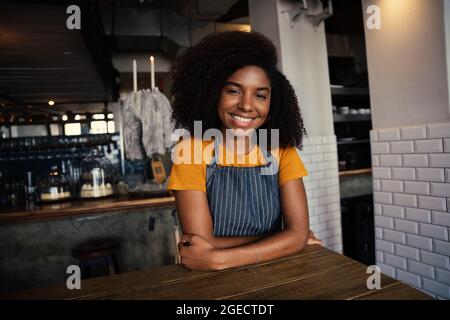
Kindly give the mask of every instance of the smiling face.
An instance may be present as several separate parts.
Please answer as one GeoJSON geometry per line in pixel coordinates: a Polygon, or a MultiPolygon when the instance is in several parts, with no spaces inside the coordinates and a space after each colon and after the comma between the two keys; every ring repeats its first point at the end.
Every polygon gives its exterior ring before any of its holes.
{"type": "Polygon", "coordinates": [[[266,73],[262,68],[255,66],[246,66],[236,71],[229,77],[222,90],[220,100],[218,106],[218,114],[222,124],[222,130],[227,129],[241,129],[246,130],[259,128],[264,124],[268,116],[269,112],[271,96],[271,88],[269,79],[266,73]]]}

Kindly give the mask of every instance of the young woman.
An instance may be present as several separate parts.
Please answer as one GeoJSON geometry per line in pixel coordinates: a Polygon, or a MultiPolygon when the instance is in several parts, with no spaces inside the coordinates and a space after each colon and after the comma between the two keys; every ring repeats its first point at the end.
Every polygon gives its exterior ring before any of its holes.
{"type": "Polygon", "coordinates": [[[172,117],[177,127],[186,129],[192,136],[196,132],[193,121],[201,121],[201,134],[213,129],[219,130],[219,139],[208,140],[198,136],[184,139],[176,145],[173,156],[174,162],[170,176],[168,187],[175,194],[177,210],[183,233],[179,246],[181,261],[187,268],[194,269],[217,270],[267,261],[298,252],[307,244],[322,244],[309,229],[307,201],[302,178],[308,174],[296,149],[300,147],[305,131],[296,96],[288,80],[276,69],[277,59],[276,50],[271,41],[259,34],[234,31],[207,36],[195,46],[187,50],[175,64],[172,91],[174,98],[172,117]],[[263,147],[250,137],[252,132],[267,132],[268,149],[263,147]],[[278,146],[271,144],[273,128],[278,130],[278,146]],[[263,174],[261,169],[271,167],[278,168],[271,174],[263,174]],[[187,156],[189,161],[182,162],[176,157],[187,156]]]}

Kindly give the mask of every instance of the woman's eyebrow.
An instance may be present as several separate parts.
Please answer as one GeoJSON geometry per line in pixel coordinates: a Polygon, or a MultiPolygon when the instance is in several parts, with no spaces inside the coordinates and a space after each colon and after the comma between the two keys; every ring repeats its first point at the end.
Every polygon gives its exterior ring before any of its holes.
{"type": "MultiPolygon", "coordinates": [[[[230,85],[232,85],[240,88],[244,87],[242,85],[236,82],[235,82],[230,81],[225,83],[225,86],[230,85]]],[[[270,92],[270,88],[266,87],[260,87],[255,90],[260,91],[264,91],[262,90],[269,92],[270,92]]]]}

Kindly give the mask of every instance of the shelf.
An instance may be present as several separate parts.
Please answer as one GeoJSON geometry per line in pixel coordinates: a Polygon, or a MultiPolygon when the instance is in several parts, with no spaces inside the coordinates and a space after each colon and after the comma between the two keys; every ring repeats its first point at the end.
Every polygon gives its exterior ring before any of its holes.
{"type": "Polygon", "coordinates": [[[333,119],[335,123],[348,122],[358,122],[371,121],[371,114],[333,114],[333,119]]]}
{"type": "Polygon", "coordinates": [[[337,141],[337,145],[344,145],[355,144],[370,143],[370,140],[368,139],[359,139],[357,140],[341,141],[337,141]]]}
{"type": "Polygon", "coordinates": [[[369,92],[368,88],[352,87],[331,87],[331,94],[337,96],[341,96],[339,95],[346,96],[368,96],[369,92]]]}
{"type": "Polygon", "coordinates": [[[371,174],[372,172],[372,168],[362,168],[364,169],[347,170],[343,171],[339,171],[339,176],[349,176],[362,175],[371,174]]]}

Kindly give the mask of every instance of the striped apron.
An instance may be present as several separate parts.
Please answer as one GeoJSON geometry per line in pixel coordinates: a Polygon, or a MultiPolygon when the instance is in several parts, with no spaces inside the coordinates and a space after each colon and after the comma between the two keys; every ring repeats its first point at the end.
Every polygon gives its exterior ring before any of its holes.
{"type": "Polygon", "coordinates": [[[278,170],[273,174],[265,175],[261,174],[261,168],[270,166],[272,161],[277,161],[270,153],[265,150],[263,152],[266,162],[264,166],[247,167],[221,166],[217,164],[216,151],[211,162],[206,168],[207,180],[206,188],[209,206],[212,216],[215,236],[251,236],[274,232],[281,230],[282,224],[279,193],[278,170]]]}

